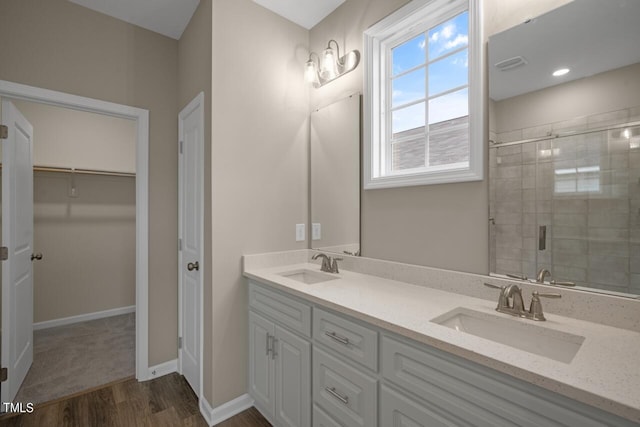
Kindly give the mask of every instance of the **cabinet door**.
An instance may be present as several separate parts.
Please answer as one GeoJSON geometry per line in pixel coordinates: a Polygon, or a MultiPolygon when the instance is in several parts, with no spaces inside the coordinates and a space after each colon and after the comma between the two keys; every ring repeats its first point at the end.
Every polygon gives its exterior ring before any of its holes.
{"type": "Polygon", "coordinates": [[[270,416],[274,415],[275,407],[275,392],[274,369],[275,364],[270,349],[270,336],[275,336],[275,326],[272,322],[250,311],[249,314],[249,331],[250,335],[249,350],[249,379],[250,395],[254,398],[257,407],[261,410],[266,412],[270,416]]]}
{"type": "Polygon", "coordinates": [[[276,407],[275,419],[278,426],[289,427],[309,427],[311,423],[311,362],[310,343],[299,337],[276,325],[275,330],[275,343],[276,407]]]}

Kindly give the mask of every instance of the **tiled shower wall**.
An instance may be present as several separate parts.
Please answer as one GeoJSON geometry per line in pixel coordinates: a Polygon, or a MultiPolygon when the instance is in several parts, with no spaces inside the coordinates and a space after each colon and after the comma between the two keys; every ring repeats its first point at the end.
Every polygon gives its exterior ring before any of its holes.
{"type": "Polygon", "coordinates": [[[490,217],[491,271],[502,274],[510,273],[534,278],[538,269],[545,268],[552,272],[552,278],[559,281],[572,281],[580,285],[620,292],[640,294],[640,126],[629,126],[618,129],[593,132],[588,130],[606,126],[638,122],[640,107],[491,136],[498,143],[556,134],[570,130],[576,135],[490,148],[490,217]],[[540,246],[540,226],[546,226],[546,238],[544,247],[540,246]]]}

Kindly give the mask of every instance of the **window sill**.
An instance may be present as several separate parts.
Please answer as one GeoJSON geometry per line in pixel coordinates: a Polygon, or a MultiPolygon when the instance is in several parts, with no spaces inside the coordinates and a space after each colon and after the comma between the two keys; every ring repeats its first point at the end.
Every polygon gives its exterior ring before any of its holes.
{"type": "Polygon", "coordinates": [[[405,187],[410,186],[431,185],[464,182],[480,181],[484,179],[484,176],[481,164],[480,167],[472,168],[467,168],[463,170],[454,170],[445,172],[441,171],[433,172],[397,175],[374,178],[367,176],[364,177],[364,190],[405,187]]]}

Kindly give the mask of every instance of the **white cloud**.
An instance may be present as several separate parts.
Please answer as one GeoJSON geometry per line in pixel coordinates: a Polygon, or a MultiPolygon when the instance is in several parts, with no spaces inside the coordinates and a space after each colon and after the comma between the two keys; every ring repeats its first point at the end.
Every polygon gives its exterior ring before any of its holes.
{"type": "Polygon", "coordinates": [[[436,43],[442,39],[443,42],[451,38],[456,32],[456,28],[455,24],[451,23],[444,27],[439,31],[432,33],[429,39],[430,43],[436,43]]]}
{"type": "Polygon", "coordinates": [[[444,48],[447,49],[451,49],[460,46],[468,44],[468,36],[466,35],[458,34],[455,39],[448,41],[444,44],[444,48]]]}
{"type": "Polygon", "coordinates": [[[460,66],[464,68],[468,68],[468,56],[465,55],[464,58],[460,57],[456,57],[456,58],[452,60],[452,64],[458,66],[460,66]]]}
{"type": "Polygon", "coordinates": [[[450,39],[454,33],[455,33],[456,29],[455,25],[452,23],[448,25],[447,25],[443,28],[441,32],[443,37],[446,39],[450,39]]]}
{"type": "Polygon", "coordinates": [[[453,49],[468,44],[468,36],[463,34],[458,33],[458,30],[454,22],[450,22],[439,31],[433,32],[429,38],[429,42],[433,47],[436,54],[447,50],[453,49]]]}

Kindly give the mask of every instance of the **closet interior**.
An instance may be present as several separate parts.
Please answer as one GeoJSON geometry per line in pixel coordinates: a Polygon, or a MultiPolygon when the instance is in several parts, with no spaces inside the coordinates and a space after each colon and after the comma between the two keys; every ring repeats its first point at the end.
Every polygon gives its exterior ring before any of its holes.
{"type": "Polygon", "coordinates": [[[33,283],[34,361],[26,378],[16,397],[18,401],[43,402],[134,375],[135,367],[136,192],[135,183],[136,123],[130,120],[36,103],[16,100],[14,104],[33,126],[33,216],[34,232],[33,283]]]}

